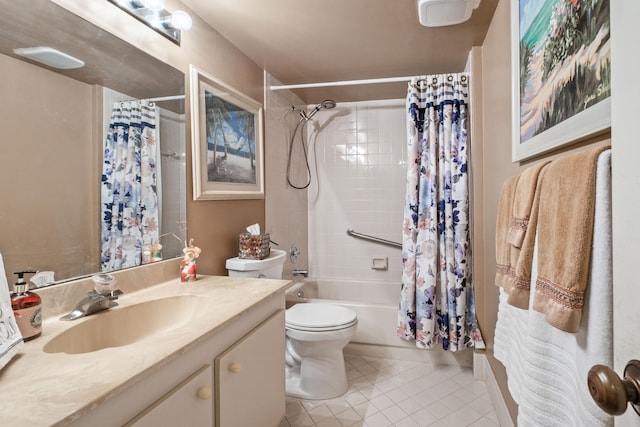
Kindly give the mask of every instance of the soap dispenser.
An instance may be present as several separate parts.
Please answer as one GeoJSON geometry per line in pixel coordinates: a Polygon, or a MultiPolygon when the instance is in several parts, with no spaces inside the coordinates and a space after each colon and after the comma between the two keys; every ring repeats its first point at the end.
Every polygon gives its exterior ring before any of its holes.
{"type": "Polygon", "coordinates": [[[24,274],[29,274],[36,273],[36,271],[21,271],[13,273],[18,275],[18,280],[14,286],[14,291],[11,296],[11,303],[15,318],[20,331],[23,337],[24,341],[28,341],[41,335],[42,329],[42,322],[41,299],[38,295],[28,290],[28,285],[25,281],[24,274]]]}

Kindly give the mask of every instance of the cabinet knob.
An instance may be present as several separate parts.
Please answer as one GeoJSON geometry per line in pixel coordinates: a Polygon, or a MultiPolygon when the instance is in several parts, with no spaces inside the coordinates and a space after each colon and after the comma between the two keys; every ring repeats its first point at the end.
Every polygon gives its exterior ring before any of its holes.
{"type": "Polygon", "coordinates": [[[637,413],[640,414],[640,361],[631,359],[625,367],[624,376],[622,380],[613,370],[606,366],[602,365],[594,365],[589,371],[587,381],[590,394],[598,406],[610,415],[621,415],[626,411],[627,405],[627,401],[631,403],[637,413]]]}
{"type": "Polygon", "coordinates": [[[229,366],[228,368],[230,372],[235,373],[239,373],[241,370],[241,363],[239,362],[232,362],[229,366]]]}
{"type": "Polygon", "coordinates": [[[204,400],[208,400],[210,399],[212,395],[212,391],[211,387],[206,386],[204,387],[199,387],[196,394],[199,399],[204,400]]]}

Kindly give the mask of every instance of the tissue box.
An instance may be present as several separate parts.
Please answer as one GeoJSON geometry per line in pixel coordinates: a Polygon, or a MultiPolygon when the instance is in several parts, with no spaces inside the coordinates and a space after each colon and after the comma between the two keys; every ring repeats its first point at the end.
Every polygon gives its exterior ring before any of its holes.
{"type": "Polygon", "coordinates": [[[266,258],[270,253],[270,235],[268,234],[253,235],[249,233],[242,233],[239,237],[239,258],[244,259],[256,259],[260,260],[266,258]]]}

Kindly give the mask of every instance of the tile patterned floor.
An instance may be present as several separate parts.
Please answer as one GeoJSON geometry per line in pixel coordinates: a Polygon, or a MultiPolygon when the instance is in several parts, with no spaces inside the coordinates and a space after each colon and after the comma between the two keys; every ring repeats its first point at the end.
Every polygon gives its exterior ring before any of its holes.
{"type": "Polygon", "coordinates": [[[471,368],[448,366],[436,366],[432,364],[368,357],[344,355],[350,387],[346,394],[334,399],[318,401],[287,398],[286,415],[279,427],[423,427],[427,426],[442,427],[497,427],[499,423],[484,382],[474,380],[471,368]]]}

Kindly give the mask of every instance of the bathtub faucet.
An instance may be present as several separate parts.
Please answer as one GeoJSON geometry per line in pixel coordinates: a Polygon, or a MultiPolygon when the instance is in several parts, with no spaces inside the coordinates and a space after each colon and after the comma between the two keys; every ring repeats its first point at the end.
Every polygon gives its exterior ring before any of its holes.
{"type": "Polygon", "coordinates": [[[308,277],[308,270],[304,269],[293,269],[292,272],[293,276],[299,276],[308,277]]]}

